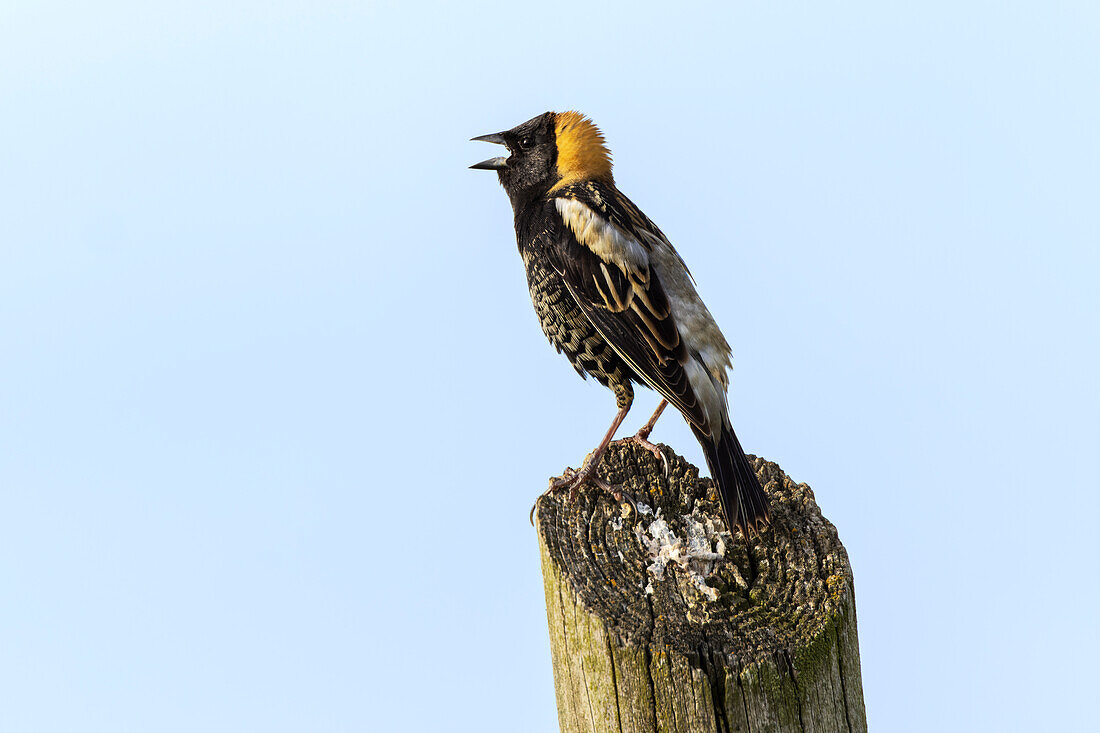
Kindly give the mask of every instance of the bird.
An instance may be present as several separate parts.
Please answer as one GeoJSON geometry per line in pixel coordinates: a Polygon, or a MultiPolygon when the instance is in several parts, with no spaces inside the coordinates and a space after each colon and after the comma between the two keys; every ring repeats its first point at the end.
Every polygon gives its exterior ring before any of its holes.
{"type": "Polygon", "coordinates": [[[550,482],[548,493],[568,490],[571,497],[584,482],[610,488],[596,476],[596,469],[634,401],[634,383],[654,389],[663,399],[652,417],[635,436],[618,442],[635,442],[661,458],[660,449],[647,439],[664,408],[671,403],[683,416],[699,442],[717,488],[726,525],[745,534],[763,529],[769,522],[768,500],[730,422],[727,394],[731,364],[731,348],[700,296],[685,262],[660,229],[615,185],[610,154],[603,134],[590,118],[576,111],[548,111],[510,129],[471,139],[505,146],[509,154],[473,164],[472,169],[495,171],[512,205],[517,244],[525,269],[532,302],[543,332],[559,353],[563,353],[582,378],[590,376],[614,393],[618,410],[609,430],[580,468],[550,482]]]}

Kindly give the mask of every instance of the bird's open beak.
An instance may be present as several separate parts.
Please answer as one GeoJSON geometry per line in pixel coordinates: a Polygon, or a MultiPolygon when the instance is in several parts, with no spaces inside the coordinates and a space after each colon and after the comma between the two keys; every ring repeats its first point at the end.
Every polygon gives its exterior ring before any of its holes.
{"type": "MultiPolygon", "coordinates": [[[[470,166],[471,169],[488,170],[498,170],[506,167],[507,157],[494,157],[470,166]]],[[[498,133],[495,133],[472,138],[471,141],[480,141],[503,145],[506,144],[502,134],[498,133]]]]}

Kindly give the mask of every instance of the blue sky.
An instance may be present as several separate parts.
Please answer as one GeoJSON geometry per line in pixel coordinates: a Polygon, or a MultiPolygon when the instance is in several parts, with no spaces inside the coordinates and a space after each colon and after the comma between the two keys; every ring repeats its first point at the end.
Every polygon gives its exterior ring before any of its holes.
{"type": "MultiPolygon", "coordinates": [[[[734,349],[733,420],[744,445],[811,485],[850,553],[856,579],[864,685],[871,725],[878,730],[1084,730],[1097,657],[1095,569],[1098,255],[1100,16],[1093,3],[739,3],[695,6],[352,3],[8,3],[0,9],[0,583],[0,728],[7,731],[557,730],[536,540],[526,513],[547,479],[592,449],[615,411],[611,393],[578,377],[545,342],[529,305],[506,198],[491,175],[465,169],[492,152],[467,138],[509,127],[546,110],[582,109],[606,131],[619,185],[676,243],[734,349]]],[[[699,464],[703,458],[681,418],[667,414],[653,435],[699,464]]],[[[642,391],[625,429],[643,423],[657,399],[642,391]]]]}

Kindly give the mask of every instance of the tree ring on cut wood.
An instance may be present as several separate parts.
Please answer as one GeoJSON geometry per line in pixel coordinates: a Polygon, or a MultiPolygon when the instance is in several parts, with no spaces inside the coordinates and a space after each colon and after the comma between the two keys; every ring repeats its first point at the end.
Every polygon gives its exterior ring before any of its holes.
{"type": "Polygon", "coordinates": [[[617,725],[577,727],[586,730],[650,730],[640,719],[653,717],[653,729],[672,729],[674,700],[663,700],[662,687],[676,682],[660,679],[677,667],[702,681],[703,718],[712,718],[719,730],[755,730],[776,725],[781,729],[833,729],[824,718],[835,719],[838,730],[865,730],[851,567],[834,526],[822,516],[809,485],[792,482],[775,463],[750,457],[770,502],[771,524],[756,536],[730,535],[725,528],[714,483],[665,445],[660,447],[668,461],[668,474],[650,452],[634,444],[617,444],[607,451],[597,475],[631,495],[641,510],[637,513],[599,488],[584,486],[571,503],[565,494],[540,497],[536,509],[561,722],[567,731],[563,709],[582,686],[591,703],[594,682],[589,677],[604,663],[608,669],[617,725]],[[569,667],[588,664],[570,683],[569,667]],[[633,705],[637,725],[626,726],[633,705]]]}

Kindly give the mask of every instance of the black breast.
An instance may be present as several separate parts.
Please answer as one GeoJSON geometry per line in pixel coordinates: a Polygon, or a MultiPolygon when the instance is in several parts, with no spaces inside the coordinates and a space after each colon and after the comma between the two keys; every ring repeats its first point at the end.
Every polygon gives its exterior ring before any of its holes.
{"type": "Polygon", "coordinates": [[[590,375],[600,383],[615,392],[619,407],[628,406],[633,398],[632,381],[642,382],[634,372],[587,319],[567,289],[562,278],[553,266],[547,253],[549,245],[565,226],[555,212],[550,217],[544,209],[524,223],[517,216],[517,237],[520,253],[524,261],[530,293],[537,317],[546,336],[559,352],[564,353],[581,376],[590,375]]]}

